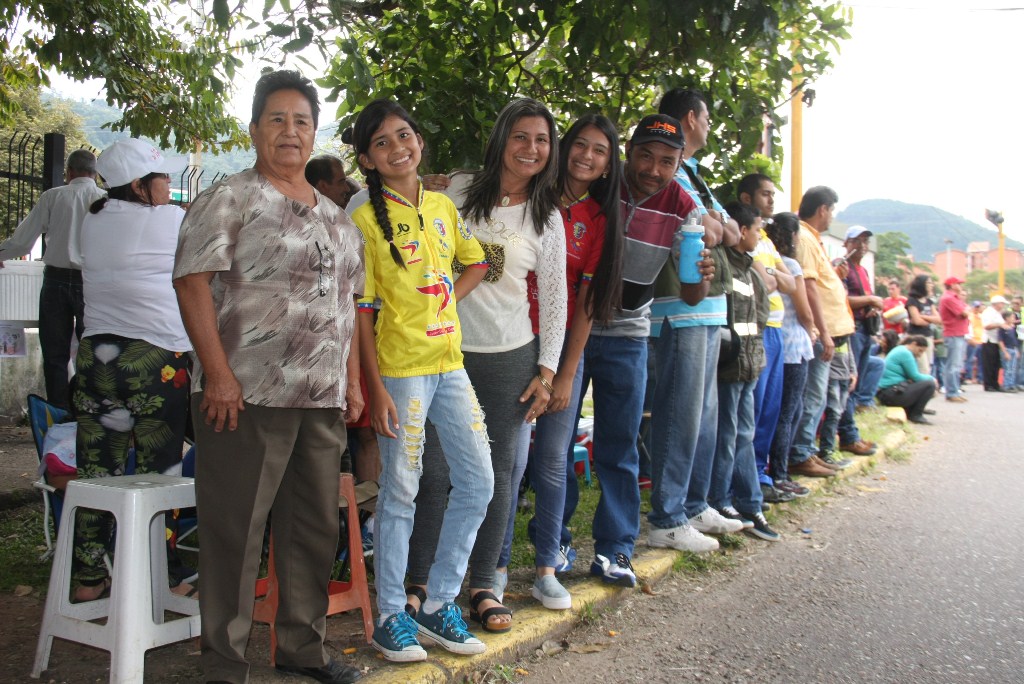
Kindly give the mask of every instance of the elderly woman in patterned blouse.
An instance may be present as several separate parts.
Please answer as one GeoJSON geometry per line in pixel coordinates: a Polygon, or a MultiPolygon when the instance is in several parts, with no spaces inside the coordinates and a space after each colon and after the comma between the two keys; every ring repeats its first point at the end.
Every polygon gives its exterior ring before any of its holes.
{"type": "Polygon", "coordinates": [[[336,662],[324,649],[328,580],[337,543],[337,479],[346,438],[345,421],[361,412],[353,301],[362,293],[364,273],[360,232],[342,211],[308,184],[304,176],[318,121],[319,101],[313,84],[296,72],[280,71],[264,75],[257,84],[249,130],[257,153],[255,167],[229,177],[199,195],[181,226],[174,275],[182,316],[196,355],[192,400],[197,442],[197,509],[202,518],[200,559],[203,581],[200,603],[203,622],[202,659],[206,680],[245,682],[249,674],[245,654],[265,524],[271,511],[276,569],[280,580],[276,664],[278,670],[330,682],[352,682],[359,671],[336,662]]]}

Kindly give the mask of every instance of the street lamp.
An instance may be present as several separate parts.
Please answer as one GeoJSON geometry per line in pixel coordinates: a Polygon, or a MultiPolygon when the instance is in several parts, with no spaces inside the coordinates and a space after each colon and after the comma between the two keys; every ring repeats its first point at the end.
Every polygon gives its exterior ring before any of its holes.
{"type": "Polygon", "coordinates": [[[1003,227],[1004,219],[1000,211],[985,209],[986,219],[991,223],[996,226],[998,233],[998,283],[997,294],[1001,295],[1005,295],[1004,262],[1005,238],[1003,227]]]}

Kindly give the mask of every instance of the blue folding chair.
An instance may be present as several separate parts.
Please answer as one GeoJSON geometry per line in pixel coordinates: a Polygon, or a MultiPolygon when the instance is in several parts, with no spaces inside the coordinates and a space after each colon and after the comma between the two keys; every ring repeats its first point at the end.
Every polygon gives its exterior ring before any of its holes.
{"type": "MultiPolygon", "coordinates": [[[[69,412],[51,404],[38,395],[30,394],[27,399],[29,421],[40,465],[44,459],[43,445],[45,436],[50,427],[65,420],[69,412]]],[[[41,556],[41,560],[47,560],[55,552],[50,530],[50,521],[52,517],[55,537],[59,525],[63,501],[62,491],[49,484],[44,470],[33,486],[41,492],[44,503],[44,513],[43,528],[47,551],[41,556]]]]}
{"type": "MultiPolygon", "coordinates": [[[[198,521],[195,508],[179,510],[177,521],[178,530],[176,542],[178,549],[198,553],[198,547],[194,545],[186,545],[181,542],[196,534],[198,529],[198,521]]],[[[181,473],[183,477],[195,478],[196,456],[196,448],[193,443],[183,457],[181,473]]]]}

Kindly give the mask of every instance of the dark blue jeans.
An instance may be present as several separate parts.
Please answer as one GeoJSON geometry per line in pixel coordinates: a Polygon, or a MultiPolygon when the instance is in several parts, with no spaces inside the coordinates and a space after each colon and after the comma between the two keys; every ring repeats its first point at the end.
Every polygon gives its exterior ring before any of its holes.
{"type": "Polygon", "coordinates": [[[764,331],[764,345],[766,360],[766,366],[758,379],[754,394],[755,404],[756,426],[754,440],[754,447],[759,479],[762,484],[773,484],[767,472],[770,449],[779,420],[779,414],[781,405],[784,379],[783,347],[781,328],[766,327],[764,331]]]}
{"type": "MultiPolygon", "coordinates": [[[[638,481],[638,462],[637,437],[641,420],[647,368],[647,339],[591,335],[585,348],[583,388],[592,383],[595,425],[593,458],[596,475],[601,487],[601,494],[593,522],[593,533],[596,553],[612,559],[618,551],[632,558],[634,544],[639,532],[640,500],[638,481]]],[[[567,526],[575,509],[575,502],[568,495],[562,525],[567,526]]]]}
{"type": "Polygon", "coordinates": [[[804,390],[807,379],[808,361],[796,364],[783,364],[783,390],[779,417],[769,453],[769,473],[774,480],[788,479],[789,452],[800,415],[802,411],[804,390]]]}
{"type": "Polygon", "coordinates": [[[44,271],[44,278],[40,294],[39,311],[39,339],[42,353],[44,378],[47,400],[52,404],[65,409],[69,408],[69,384],[68,367],[71,356],[71,343],[73,334],[80,340],[84,329],[84,298],[80,271],[47,266],[44,271]]]}

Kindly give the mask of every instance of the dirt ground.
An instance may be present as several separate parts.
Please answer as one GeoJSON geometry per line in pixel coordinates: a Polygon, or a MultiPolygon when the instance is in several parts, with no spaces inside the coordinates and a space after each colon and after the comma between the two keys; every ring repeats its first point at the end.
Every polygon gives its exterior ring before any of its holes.
{"type": "MultiPolygon", "coordinates": [[[[45,599],[45,593],[34,591],[24,597],[13,591],[0,594],[0,639],[5,645],[0,661],[0,680],[7,682],[38,682],[62,683],[107,682],[109,677],[109,655],[105,652],[58,639],[54,640],[49,666],[39,681],[30,678],[45,599]]],[[[29,427],[1,426],[0,431],[0,510],[23,505],[42,509],[41,498],[33,488],[38,460],[29,427]]],[[[198,640],[170,645],[147,652],[145,682],[203,682],[198,657],[198,640]]],[[[345,615],[329,619],[329,650],[338,655],[350,647],[361,648],[366,668],[378,666],[366,646],[359,621],[354,617],[345,615]]],[[[277,681],[277,676],[269,666],[269,629],[264,625],[255,625],[253,631],[249,654],[251,661],[262,665],[254,668],[254,681],[277,681]]]]}
{"type": "MultiPolygon", "coordinates": [[[[35,591],[24,596],[12,591],[0,594],[0,641],[6,645],[0,657],[0,682],[42,682],[52,684],[76,684],[109,681],[109,656],[106,652],[59,639],[54,640],[48,668],[39,680],[30,679],[45,600],[45,592],[35,591]]],[[[30,506],[42,511],[41,497],[30,485],[36,478],[37,456],[28,427],[0,427],[0,512],[18,506],[30,506]]],[[[390,666],[366,643],[358,613],[346,613],[328,618],[327,649],[331,654],[362,669],[365,674],[390,666]]],[[[197,683],[203,681],[199,657],[199,645],[197,639],[147,651],[145,663],[145,682],[197,683]]],[[[250,680],[254,684],[297,681],[293,678],[280,677],[269,665],[269,630],[266,625],[254,624],[247,656],[252,665],[250,680]]],[[[506,602],[513,609],[533,601],[528,594],[533,574],[528,568],[513,572],[506,594],[506,602]]],[[[583,561],[572,574],[584,579],[589,564],[583,561]]],[[[589,558],[593,551],[582,539],[581,558],[589,558]]],[[[195,558],[183,553],[186,561],[195,564],[195,558]]],[[[43,544],[41,531],[39,545],[43,544]]]]}

